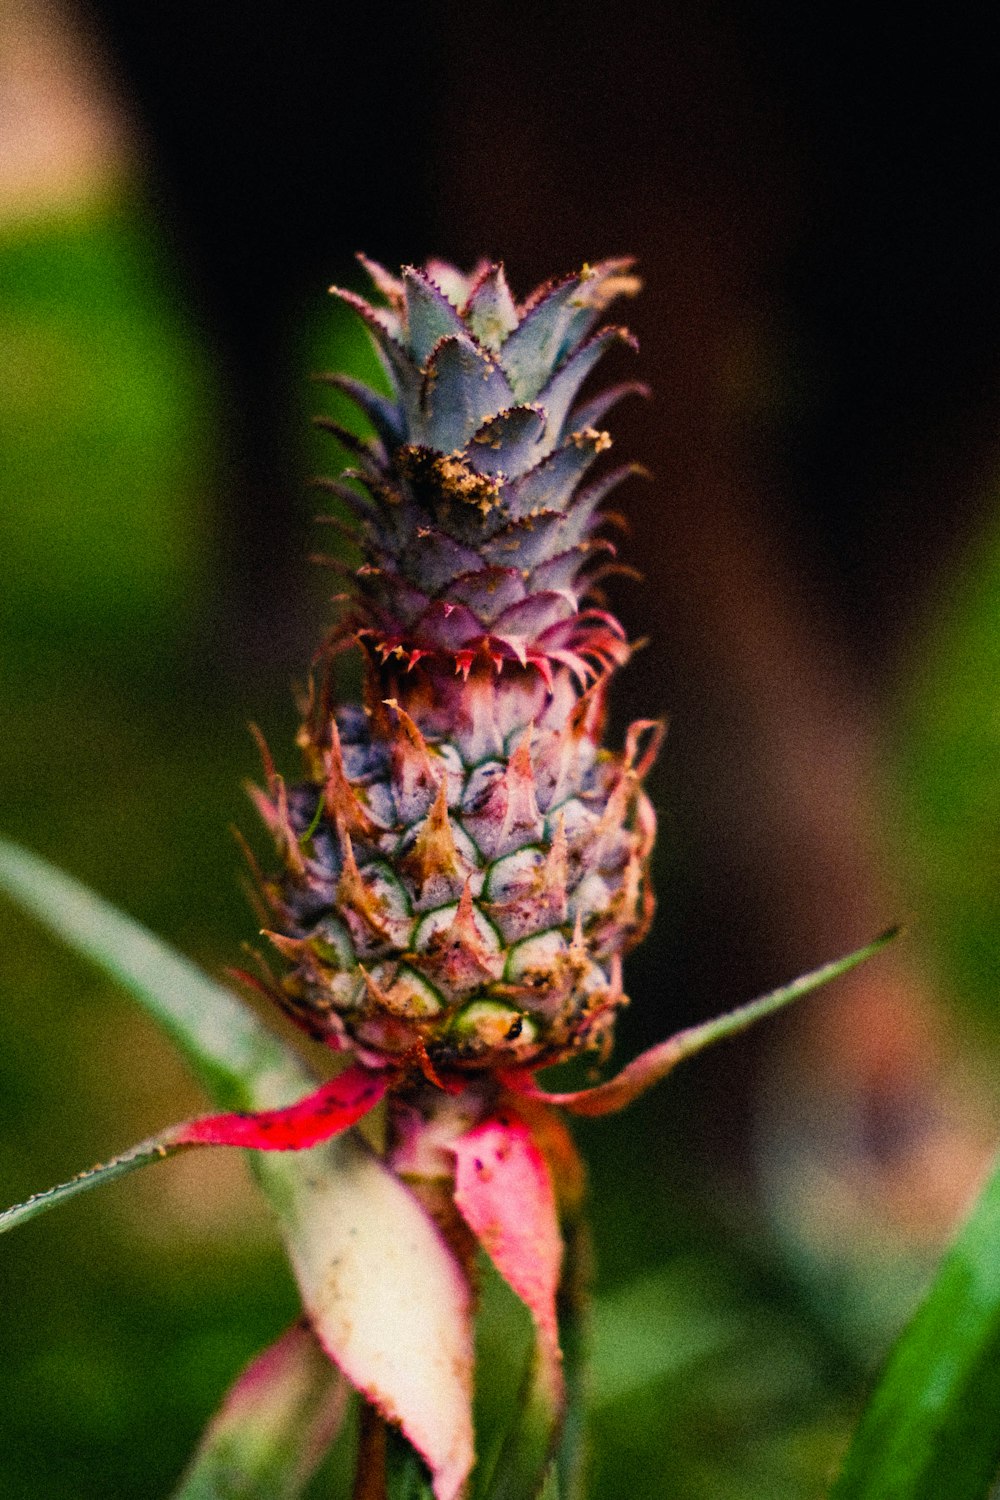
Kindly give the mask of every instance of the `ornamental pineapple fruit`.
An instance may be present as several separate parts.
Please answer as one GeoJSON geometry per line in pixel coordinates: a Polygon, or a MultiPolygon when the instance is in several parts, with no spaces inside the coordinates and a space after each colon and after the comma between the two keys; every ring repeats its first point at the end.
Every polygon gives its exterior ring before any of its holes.
{"type": "Polygon", "coordinates": [[[389,398],[343,376],[324,377],[355,400],[377,435],[363,442],[322,419],[356,454],[356,466],[326,485],[353,516],[364,558],[347,616],[322,651],[299,738],[307,779],[288,790],[264,753],[268,787],[255,796],[282,856],[282,876],[262,883],[272,942],[290,964],[275,997],[313,1035],[373,1066],[403,1067],[437,1082],[442,1074],[546,1065],[607,1045],[622,1004],[621,959],[649,925],[653,907],[648,868],[656,820],[641,783],[657,751],[662,727],[646,720],[632,725],[621,753],[601,748],[608,685],[630,650],[619,622],[589,599],[615,548],[600,532],[603,500],[632,467],[584,481],[611,441],[600,421],[633,382],[578,402],[579,388],[606,348],[631,336],[619,327],[593,328],[612,299],[638,289],[627,260],[609,260],[539,288],[519,307],[499,265],[485,264],[469,277],[438,261],[394,275],[365,260],[379,304],[333,288],[365,321],[392,387],[389,398]],[[353,640],[364,652],[366,705],[334,708],[329,673],[334,653],[353,640]]]}

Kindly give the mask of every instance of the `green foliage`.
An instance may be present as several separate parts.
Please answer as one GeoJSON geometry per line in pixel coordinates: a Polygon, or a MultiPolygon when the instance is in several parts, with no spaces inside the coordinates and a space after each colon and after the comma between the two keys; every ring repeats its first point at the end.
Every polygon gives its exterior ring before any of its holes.
{"type": "Polygon", "coordinates": [[[1000,1468],[1000,1169],[988,1183],[964,1229],[942,1263],[931,1290],[899,1340],[865,1412],[830,1500],[983,1500],[1000,1468]]]}
{"type": "Polygon", "coordinates": [[[86,619],[89,629],[180,630],[205,572],[202,515],[211,478],[208,413],[215,402],[204,357],[171,294],[169,272],[135,203],[6,229],[0,238],[0,277],[5,291],[0,316],[0,556],[4,557],[3,621],[6,632],[69,631],[86,619]]]}
{"type": "Polygon", "coordinates": [[[426,1467],[412,1448],[391,1428],[387,1434],[386,1473],[386,1484],[388,1500],[434,1500],[433,1491],[426,1467]]]}
{"type": "Polygon", "coordinates": [[[942,580],[938,606],[925,631],[915,635],[897,730],[895,776],[898,789],[895,830],[908,895],[931,942],[945,985],[961,1004],[971,1007],[983,1028],[996,1036],[1000,1029],[1000,643],[1000,529],[994,521],[961,565],[942,580]]]}

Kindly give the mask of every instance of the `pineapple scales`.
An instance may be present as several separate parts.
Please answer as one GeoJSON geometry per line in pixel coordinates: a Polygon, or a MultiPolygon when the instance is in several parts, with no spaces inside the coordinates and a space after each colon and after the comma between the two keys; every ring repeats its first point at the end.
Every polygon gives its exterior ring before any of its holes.
{"type": "Polygon", "coordinates": [[[327,377],[354,400],[376,431],[371,441],[350,440],[357,466],[327,485],[353,516],[364,557],[348,615],[322,655],[299,738],[307,779],[288,790],[265,757],[268,787],[255,795],[283,859],[280,878],[263,882],[271,939],[289,965],[275,997],[311,1034],[368,1062],[429,1077],[544,1065],[607,1046],[623,997],[620,959],[648,927],[653,906],[648,867],[656,820],[641,783],[658,747],[661,725],[634,723],[619,753],[601,747],[608,683],[630,652],[619,622],[587,597],[615,549],[602,535],[602,501],[631,468],[587,477],[610,442],[601,420],[630,383],[580,401],[579,388],[605,349],[631,337],[618,326],[595,327],[609,302],[638,288],[627,260],[609,260],[539,288],[518,306],[500,265],[484,264],[469,277],[438,261],[394,275],[365,260],[378,300],[334,289],[365,321],[392,386],[389,398],[343,376],[327,377]],[[351,639],[363,649],[365,707],[332,705],[329,666],[334,651],[351,639]]]}

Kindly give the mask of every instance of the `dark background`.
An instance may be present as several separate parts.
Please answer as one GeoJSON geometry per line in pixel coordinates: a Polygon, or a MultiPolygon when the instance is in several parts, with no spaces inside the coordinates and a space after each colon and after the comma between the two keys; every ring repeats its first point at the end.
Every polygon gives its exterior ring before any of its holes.
{"type": "MultiPolygon", "coordinates": [[[[966,12],[846,17],[840,7],[777,5],[627,5],[613,15],[597,5],[246,6],[181,4],[155,8],[105,3],[91,7],[122,89],[141,124],[147,186],[187,278],[188,293],[231,378],[234,440],[248,471],[233,544],[265,532],[280,552],[282,511],[273,498],[294,483],[275,437],[287,399],[282,357],[290,316],[362,248],[392,264],[439,254],[465,263],[484,253],[503,255],[523,288],[586,256],[629,250],[639,256],[650,291],[634,315],[651,347],[659,404],[647,445],[688,401],[677,343],[700,335],[718,360],[726,324],[775,318],[789,343],[766,391],[769,489],[826,576],[827,592],[853,624],[855,654],[882,657],[898,631],[915,574],[951,540],[971,501],[956,464],[976,463],[991,434],[998,344],[996,39],[989,18],[966,12]]],[[[655,504],[669,527],[671,492],[664,478],[655,504]]]]}

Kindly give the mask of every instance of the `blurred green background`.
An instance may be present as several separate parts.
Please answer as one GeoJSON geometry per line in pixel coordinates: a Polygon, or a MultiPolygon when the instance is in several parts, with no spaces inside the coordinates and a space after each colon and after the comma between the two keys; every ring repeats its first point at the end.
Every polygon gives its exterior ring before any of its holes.
{"type": "MultiPolygon", "coordinates": [[[[697,783],[688,770],[697,752],[732,725],[713,697],[756,691],[740,605],[701,626],[712,647],[681,661],[662,623],[637,682],[657,697],[639,710],[709,703],[654,787],[665,824],[659,883],[665,914],[632,971],[622,1054],[694,1015],[725,1006],[830,954],[814,945],[863,941],[874,917],[920,914],[908,962],[921,1007],[855,1012],[843,1035],[791,1022],[780,1044],[753,1038],[739,1054],[702,1060],[624,1117],[579,1128],[592,1179],[599,1290],[594,1331],[593,1495],[724,1500],[804,1500],[821,1495],[879,1363],[988,1155],[994,1132],[1000,918],[1000,544],[992,431],[984,417],[977,461],[955,464],[975,499],[953,536],[921,539],[906,633],[886,672],[854,683],[877,776],[877,894],[859,895],[857,931],[772,915],[754,952],[753,881],[770,897],[810,861],[809,816],[739,846],[741,780],[724,778],[743,748],[710,751],[697,783]],[[860,1055],[878,1032],[878,1059],[855,1078],[838,1051],[860,1055]],[[714,651],[727,665],[713,685],[704,670],[714,651]],[[926,1041],[926,1073],[911,1061],[926,1041]]],[[[134,146],[103,169],[0,207],[0,828],[73,872],[217,973],[254,933],[228,825],[253,826],[240,782],[257,772],[245,723],[257,721],[289,771],[295,723],[289,686],[323,627],[331,576],[309,567],[312,504],[298,478],[337,461],[309,432],[310,369],[372,370],[364,336],[322,299],[323,277],[300,278],[268,312],[274,326],[263,494],[238,507],[255,453],[237,451],[260,414],[233,411],[247,390],[181,229],[147,179],[134,146]]],[[[1,1494],[15,1500],[165,1496],[234,1372],[293,1317],[297,1298],[270,1224],[235,1155],[204,1153],[130,1180],[5,1239],[1,1494]]],[[[202,1105],[168,1048],[119,994],[4,904],[0,948],[0,1196],[11,1203],[202,1105]]],[[[719,378],[736,429],[761,410],[801,413],[810,356],[765,297],[751,338],[719,378]]],[[[485,1366],[509,1379],[513,1307],[493,1288],[485,1366]]],[[[656,577],[663,536],[645,531],[647,508],[631,547],[656,577]]],[[[775,589],[810,553],[798,541],[772,553],[775,589]]],[[[776,779],[785,779],[779,736],[753,730],[776,779]]],[[[344,1492],[343,1453],[313,1486],[316,1495],[344,1492]]],[[[339,237],[324,276],[350,276],[339,237]]],[[[817,568],[847,614],[858,601],[817,568]]],[[[649,629],[650,597],[624,604],[649,629]]],[[[862,825],[871,805],[856,789],[848,799],[862,825]]],[[[128,55],[109,5],[100,20],[128,55]]]]}

